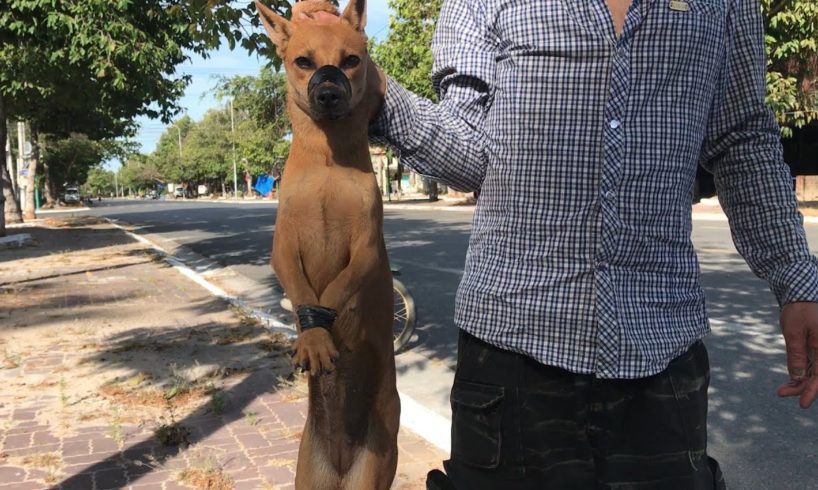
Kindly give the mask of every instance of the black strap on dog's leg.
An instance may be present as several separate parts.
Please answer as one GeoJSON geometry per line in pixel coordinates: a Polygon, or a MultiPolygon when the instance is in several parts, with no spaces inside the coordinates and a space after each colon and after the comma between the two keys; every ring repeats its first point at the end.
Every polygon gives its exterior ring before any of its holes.
{"type": "Polygon", "coordinates": [[[337,315],[336,309],[326,308],[318,305],[299,305],[297,308],[297,315],[302,332],[314,328],[323,328],[330,332],[337,315]]]}

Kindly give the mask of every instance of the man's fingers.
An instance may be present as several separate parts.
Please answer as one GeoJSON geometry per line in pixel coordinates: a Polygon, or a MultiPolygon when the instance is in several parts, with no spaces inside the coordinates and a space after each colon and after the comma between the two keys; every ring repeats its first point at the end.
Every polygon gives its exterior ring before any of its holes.
{"type": "Polygon", "coordinates": [[[799,381],[792,381],[786,384],[780,386],[777,390],[777,394],[781,397],[785,397],[800,396],[804,391],[807,385],[806,379],[799,381]]]}
{"type": "Polygon", "coordinates": [[[818,375],[813,374],[805,384],[805,388],[801,394],[799,402],[800,406],[804,409],[809,408],[818,396],[818,375]]]}
{"type": "Polygon", "coordinates": [[[788,371],[792,380],[800,380],[806,377],[809,362],[808,355],[808,349],[806,329],[790,329],[790,331],[785,331],[784,335],[786,347],[788,371]]]}

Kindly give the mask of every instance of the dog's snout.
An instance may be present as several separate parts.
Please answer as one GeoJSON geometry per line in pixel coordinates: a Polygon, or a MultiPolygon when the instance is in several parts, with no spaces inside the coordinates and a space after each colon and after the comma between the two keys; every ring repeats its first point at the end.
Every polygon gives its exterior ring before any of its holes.
{"type": "Polygon", "coordinates": [[[335,119],[343,116],[348,112],[351,95],[351,87],[349,79],[339,68],[331,65],[320,67],[313,75],[308,84],[308,93],[314,113],[314,117],[335,119]]]}
{"type": "Polygon", "coordinates": [[[337,86],[332,85],[317,87],[315,98],[317,103],[322,107],[326,109],[334,109],[338,107],[342,99],[343,93],[337,86]]]}

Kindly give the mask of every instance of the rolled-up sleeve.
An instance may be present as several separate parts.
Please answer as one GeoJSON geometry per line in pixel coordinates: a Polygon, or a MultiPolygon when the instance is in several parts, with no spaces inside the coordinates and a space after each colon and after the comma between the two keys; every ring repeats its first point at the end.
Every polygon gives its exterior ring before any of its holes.
{"type": "Polygon", "coordinates": [[[734,0],[729,13],[728,62],[722,77],[722,91],[715,101],[702,154],[702,164],[714,174],[718,196],[729,221],[735,245],[755,273],[769,283],[780,305],[798,301],[818,301],[818,266],[808,247],[801,214],[798,209],[789,168],[783,158],[779,129],[772,112],[765,104],[765,68],[764,34],[760,6],[756,0],[734,0]]]}
{"type": "Polygon", "coordinates": [[[370,138],[373,142],[386,144],[394,148],[404,164],[416,172],[443,182],[453,188],[470,192],[480,188],[486,168],[488,144],[483,125],[486,112],[491,103],[496,56],[485,23],[484,3],[480,0],[445,0],[433,41],[434,66],[432,80],[440,101],[436,103],[410,92],[389,77],[383,109],[370,128],[370,138]]]}

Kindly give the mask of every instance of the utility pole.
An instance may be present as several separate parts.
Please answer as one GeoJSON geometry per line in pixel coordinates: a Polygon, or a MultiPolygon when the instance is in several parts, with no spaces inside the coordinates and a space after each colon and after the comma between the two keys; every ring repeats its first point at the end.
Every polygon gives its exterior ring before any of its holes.
{"type": "MultiPolygon", "coordinates": [[[[182,159],[182,145],[181,132],[177,121],[177,125],[175,127],[177,131],[178,141],[179,154],[180,162],[180,179],[182,179],[183,168],[182,159]]],[[[174,184],[174,186],[181,184],[181,181],[180,183],[174,184]]],[[[174,196],[175,194],[175,189],[174,191],[174,196]]]]}
{"type": "MultiPolygon", "coordinates": [[[[25,156],[26,152],[25,147],[26,138],[25,131],[25,123],[19,120],[17,124],[18,134],[18,143],[17,166],[17,172],[19,173],[24,169],[28,170],[25,156]]],[[[25,199],[22,198],[22,191],[20,188],[19,175],[18,178],[18,197],[20,200],[21,208],[25,206],[25,199]]]]}
{"type": "Polygon", "coordinates": [[[114,171],[115,191],[115,197],[119,197],[118,178],[117,174],[119,169],[116,170],[118,171],[114,171]]]}
{"type": "Polygon", "coordinates": [[[11,181],[12,191],[15,195],[18,195],[18,181],[17,168],[11,153],[11,142],[9,134],[7,132],[5,144],[6,156],[6,161],[5,163],[8,169],[11,181]]]}
{"type": "Polygon", "coordinates": [[[235,138],[234,116],[233,113],[233,101],[231,98],[230,103],[231,126],[232,138],[232,153],[233,165],[234,187],[234,198],[237,198],[237,170],[236,161],[235,138]]]}

